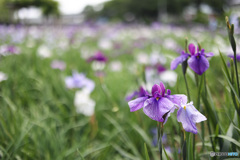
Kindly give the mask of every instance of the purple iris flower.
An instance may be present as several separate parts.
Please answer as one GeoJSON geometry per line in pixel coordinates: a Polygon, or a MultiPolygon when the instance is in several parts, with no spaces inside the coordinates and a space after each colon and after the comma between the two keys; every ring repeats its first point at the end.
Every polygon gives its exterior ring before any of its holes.
{"type": "Polygon", "coordinates": [[[170,95],[172,91],[168,90],[166,94],[166,90],[164,85],[161,81],[160,85],[157,84],[153,85],[152,90],[152,94],[147,94],[143,97],[140,97],[136,99],[129,102],[128,103],[131,112],[133,112],[143,108],[143,112],[150,118],[156,121],[167,123],[166,122],[171,113],[176,109],[176,105],[180,105],[182,103],[186,103],[187,101],[187,96],[179,94],[180,95],[170,95]]]}
{"type": "Polygon", "coordinates": [[[90,62],[94,61],[105,62],[103,63],[107,62],[108,58],[100,51],[98,51],[95,55],[91,56],[87,61],[90,62]]]}
{"type": "Polygon", "coordinates": [[[77,88],[84,88],[84,87],[90,91],[90,92],[94,90],[95,86],[95,83],[91,80],[86,77],[83,73],[79,73],[75,71],[73,72],[71,78],[70,76],[65,78],[65,83],[68,89],[69,87],[70,89],[77,88]]]}
{"type": "Polygon", "coordinates": [[[191,102],[187,104],[185,103],[181,104],[177,113],[177,118],[178,122],[181,122],[185,131],[195,133],[193,134],[197,134],[198,131],[197,130],[196,123],[207,120],[207,118],[203,115],[194,107],[192,102],[191,102]]]}
{"type": "Polygon", "coordinates": [[[189,44],[188,49],[191,55],[183,51],[182,50],[181,55],[174,60],[173,60],[171,64],[171,68],[172,70],[176,69],[178,65],[182,63],[188,59],[188,61],[187,61],[189,66],[193,71],[199,75],[202,75],[209,67],[209,63],[207,59],[208,57],[212,57],[213,55],[213,53],[205,53],[205,50],[203,49],[202,48],[200,52],[198,46],[197,49],[197,53],[195,47],[193,43],[189,44]],[[189,59],[187,58],[190,57],[189,59]]]}
{"type": "Polygon", "coordinates": [[[190,54],[191,52],[191,57],[189,58],[188,63],[189,67],[196,73],[199,75],[202,75],[209,67],[209,63],[207,59],[207,57],[212,57],[213,55],[213,53],[205,53],[203,48],[200,52],[198,47],[197,49],[197,53],[195,53],[195,46],[192,44],[191,44],[188,46],[189,50],[190,54]]]}
{"type": "MultiPolygon", "coordinates": [[[[236,55],[236,60],[239,61],[240,61],[240,55],[236,55]]],[[[233,59],[234,59],[234,55],[228,55],[228,57],[232,58],[233,59]]]]}
{"type": "Polygon", "coordinates": [[[126,96],[126,101],[130,101],[131,100],[135,97],[139,98],[140,97],[144,97],[149,94],[148,93],[145,89],[144,91],[144,89],[141,85],[138,91],[135,91],[130,94],[126,96]]]}

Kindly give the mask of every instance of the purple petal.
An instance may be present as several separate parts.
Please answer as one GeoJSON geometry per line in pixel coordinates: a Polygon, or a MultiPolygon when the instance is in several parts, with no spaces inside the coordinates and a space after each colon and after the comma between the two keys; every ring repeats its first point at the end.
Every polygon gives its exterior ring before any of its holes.
{"type": "Polygon", "coordinates": [[[156,97],[160,96],[161,90],[160,86],[156,84],[154,84],[152,88],[152,97],[153,95],[156,99],[156,97]]]}
{"type": "Polygon", "coordinates": [[[183,126],[183,127],[186,131],[191,132],[195,134],[197,134],[197,132],[196,123],[200,123],[199,122],[207,120],[205,116],[203,115],[197,110],[196,109],[192,104],[191,102],[190,104],[186,104],[185,106],[180,108],[177,114],[177,118],[178,122],[181,122],[183,126]]]}
{"type": "MultiPolygon", "coordinates": [[[[240,55],[236,55],[237,62],[238,61],[240,61],[240,55]]],[[[232,58],[233,59],[234,59],[234,55],[228,55],[228,57],[232,58]]]]}
{"type": "Polygon", "coordinates": [[[147,95],[148,95],[147,91],[142,87],[141,88],[140,86],[138,95],[139,97],[143,97],[147,95]]]}
{"type": "Polygon", "coordinates": [[[205,55],[207,58],[210,57],[214,56],[214,54],[210,52],[211,53],[205,53],[205,55]]]}
{"type": "Polygon", "coordinates": [[[126,96],[125,100],[128,101],[132,100],[133,98],[139,94],[137,91],[134,91],[134,92],[126,96]]]}
{"type": "Polygon", "coordinates": [[[189,44],[188,48],[190,53],[192,54],[190,55],[194,55],[195,53],[195,45],[191,43],[192,44],[189,44]]]}
{"type": "Polygon", "coordinates": [[[166,89],[165,88],[164,84],[161,82],[160,81],[160,85],[162,97],[164,97],[166,89]]]}
{"type": "Polygon", "coordinates": [[[162,122],[166,122],[166,120],[170,115],[170,113],[174,112],[174,108],[175,108],[173,103],[166,98],[163,97],[158,100],[158,102],[155,98],[151,98],[145,101],[143,109],[144,113],[150,118],[157,121],[162,122]],[[165,120],[163,116],[166,114],[165,120]]]}
{"type": "Polygon", "coordinates": [[[195,133],[193,134],[197,134],[197,130],[196,125],[192,120],[191,122],[191,117],[189,117],[188,113],[185,109],[181,107],[178,111],[177,114],[177,118],[178,122],[181,122],[183,127],[185,131],[195,133]]]}
{"type": "Polygon", "coordinates": [[[198,123],[206,120],[208,119],[203,115],[191,104],[189,105],[188,105],[186,109],[188,113],[191,113],[189,114],[191,119],[194,123],[198,123]]]}
{"type": "Polygon", "coordinates": [[[147,99],[147,97],[141,97],[139,98],[138,98],[129,102],[128,103],[128,104],[130,108],[130,112],[133,112],[138,110],[142,108],[143,108],[144,104],[144,103],[147,99]]]}
{"type": "Polygon", "coordinates": [[[171,62],[171,70],[175,70],[179,64],[180,64],[186,60],[189,56],[189,54],[183,54],[181,55],[175,59],[171,62]]]}
{"type": "Polygon", "coordinates": [[[172,102],[177,105],[178,105],[179,108],[181,105],[182,104],[186,104],[187,102],[187,96],[182,94],[178,94],[174,95],[170,95],[165,97],[167,98],[172,102]]]}
{"type": "Polygon", "coordinates": [[[189,67],[196,73],[200,75],[202,75],[209,67],[209,63],[207,59],[206,58],[206,57],[199,55],[201,56],[191,56],[191,58],[189,58],[188,63],[189,67]]]}

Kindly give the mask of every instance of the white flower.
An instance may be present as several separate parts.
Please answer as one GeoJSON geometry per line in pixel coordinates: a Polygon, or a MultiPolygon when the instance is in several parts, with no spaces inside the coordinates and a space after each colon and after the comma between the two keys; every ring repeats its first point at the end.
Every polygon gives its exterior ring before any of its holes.
{"type": "Polygon", "coordinates": [[[47,58],[51,56],[52,54],[49,48],[45,45],[41,45],[38,49],[38,51],[37,51],[39,56],[44,57],[42,58],[47,58]]]}
{"type": "Polygon", "coordinates": [[[8,79],[8,77],[5,73],[1,72],[0,73],[0,82],[8,79]]]}
{"type": "Polygon", "coordinates": [[[119,61],[112,61],[109,65],[111,71],[115,72],[123,70],[122,69],[122,63],[119,61]]]}
{"type": "Polygon", "coordinates": [[[94,113],[95,105],[95,101],[90,98],[90,94],[89,90],[85,89],[84,89],[80,91],[78,91],[75,93],[74,104],[76,108],[76,112],[79,113],[84,114],[86,116],[92,116],[94,113]]]}
{"type": "Polygon", "coordinates": [[[138,63],[141,64],[148,64],[149,62],[149,56],[145,53],[139,53],[136,58],[138,63]]]}
{"type": "Polygon", "coordinates": [[[171,87],[175,86],[175,84],[177,80],[177,74],[173,71],[165,71],[161,73],[160,76],[160,80],[165,83],[168,83],[171,87]]]}
{"type": "Polygon", "coordinates": [[[101,49],[105,49],[108,50],[112,49],[113,45],[111,41],[109,39],[103,38],[104,39],[100,39],[98,43],[98,45],[101,49]]]}
{"type": "Polygon", "coordinates": [[[93,61],[91,66],[94,71],[101,70],[103,70],[105,67],[105,62],[93,61]]]}

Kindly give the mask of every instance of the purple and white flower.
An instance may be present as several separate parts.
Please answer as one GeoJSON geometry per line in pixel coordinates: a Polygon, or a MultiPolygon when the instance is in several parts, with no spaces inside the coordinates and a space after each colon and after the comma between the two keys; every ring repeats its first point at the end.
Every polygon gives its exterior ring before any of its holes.
{"type": "Polygon", "coordinates": [[[178,122],[181,122],[183,127],[185,131],[195,133],[193,134],[197,134],[198,133],[197,129],[196,124],[197,123],[207,120],[207,118],[203,115],[193,106],[193,102],[191,102],[187,104],[186,103],[182,103],[179,107],[179,109],[177,113],[177,118],[178,122]]]}
{"type": "Polygon", "coordinates": [[[171,91],[167,89],[166,91],[164,84],[161,81],[160,85],[157,84],[153,85],[151,95],[147,93],[144,97],[140,97],[136,99],[129,102],[128,103],[131,112],[133,112],[142,108],[143,108],[143,112],[150,118],[157,121],[166,123],[167,120],[170,115],[170,113],[173,113],[176,108],[176,105],[180,105],[182,103],[186,103],[187,101],[187,96],[181,94],[177,95],[171,95],[171,91]]]}
{"type": "Polygon", "coordinates": [[[72,74],[72,76],[69,76],[65,78],[65,83],[67,87],[67,88],[71,89],[76,88],[81,88],[85,87],[87,89],[91,92],[93,91],[95,87],[95,83],[91,80],[86,77],[85,74],[76,72],[75,70],[72,74]]]}

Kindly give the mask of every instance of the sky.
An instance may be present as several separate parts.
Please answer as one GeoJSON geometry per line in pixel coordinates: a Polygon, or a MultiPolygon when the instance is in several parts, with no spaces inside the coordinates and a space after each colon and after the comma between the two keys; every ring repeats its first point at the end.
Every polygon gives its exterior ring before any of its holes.
{"type": "MultiPolygon", "coordinates": [[[[81,12],[87,5],[93,5],[93,6],[110,0],[54,0],[59,2],[60,12],[63,14],[77,14],[81,12]]],[[[41,15],[41,11],[39,9],[35,8],[31,8],[25,9],[26,8],[22,9],[18,12],[19,18],[23,19],[28,18],[39,18],[41,15]]]]}
{"type": "Polygon", "coordinates": [[[66,14],[75,14],[79,13],[83,10],[85,6],[90,5],[96,5],[106,1],[109,1],[107,0],[55,0],[59,2],[60,6],[61,13],[66,14]]]}

